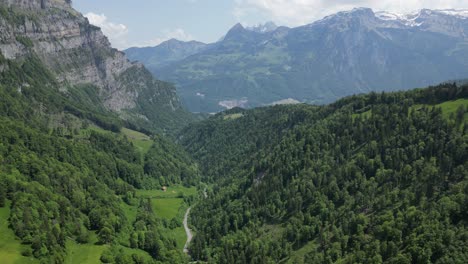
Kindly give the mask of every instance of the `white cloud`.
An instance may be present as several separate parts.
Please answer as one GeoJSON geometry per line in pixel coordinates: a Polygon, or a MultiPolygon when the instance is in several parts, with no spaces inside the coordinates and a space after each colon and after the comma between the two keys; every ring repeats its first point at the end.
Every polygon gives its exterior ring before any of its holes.
{"type": "Polygon", "coordinates": [[[128,47],[128,35],[129,31],[127,26],[123,24],[116,23],[109,21],[107,17],[103,14],[96,14],[91,12],[84,15],[86,16],[91,24],[100,27],[105,35],[109,38],[109,40],[115,48],[122,49],[128,47]]]}
{"type": "Polygon", "coordinates": [[[402,13],[407,13],[424,8],[437,9],[458,8],[468,8],[468,4],[466,0],[368,0],[235,0],[236,4],[233,14],[238,20],[242,20],[249,16],[251,17],[258,16],[260,12],[262,16],[285,25],[296,26],[306,24],[322,18],[327,15],[340,11],[350,10],[355,7],[369,7],[379,11],[388,11],[402,13]]]}
{"type": "Polygon", "coordinates": [[[163,42],[173,38],[183,41],[194,40],[193,36],[184,31],[182,28],[177,28],[172,30],[168,29],[162,30],[160,36],[155,37],[149,40],[136,42],[134,41],[129,41],[129,29],[126,25],[109,21],[107,17],[103,14],[96,14],[91,12],[84,15],[86,16],[91,24],[100,27],[103,32],[109,39],[113,47],[122,50],[131,47],[136,47],[155,46],[163,42]]]}
{"type": "Polygon", "coordinates": [[[192,35],[189,34],[182,29],[181,28],[177,28],[173,30],[163,30],[161,36],[156,37],[147,41],[140,42],[138,43],[134,43],[129,46],[136,47],[141,47],[154,46],[158,45],[163,42],[174,38],[183,41],[189,41],[194,39],[192,35]]]}

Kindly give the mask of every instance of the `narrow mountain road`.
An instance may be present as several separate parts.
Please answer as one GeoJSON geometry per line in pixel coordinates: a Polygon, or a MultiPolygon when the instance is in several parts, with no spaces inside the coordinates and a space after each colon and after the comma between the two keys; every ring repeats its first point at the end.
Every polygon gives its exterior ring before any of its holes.
{"type": "Polygon", "coordinates": [[[185,231],[187,235],[187,240],[184,247],[183,252],[188,254],[188,247],[192,239],[193,235],[191,230],[188,226],[188,217],[190,213],[191,207],[189,207],[186,212],[184,217],[183,224],[185,231]]]}

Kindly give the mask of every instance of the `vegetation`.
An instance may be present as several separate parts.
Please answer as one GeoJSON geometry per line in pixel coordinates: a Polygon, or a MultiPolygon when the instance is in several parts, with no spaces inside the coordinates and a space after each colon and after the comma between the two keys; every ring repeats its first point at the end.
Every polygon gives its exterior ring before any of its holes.
{"type": "Polygon", "coordinates": [[[186,129],[181,136],[183,145],[198,160],[205,181],[215,184],[207,197],[192,208],[191,221],[197,232],[190,249],[193,259],[217,263],[464,263],[468,257],[467,232],[468,141],[466,117],[468,86],[445,85],[407,92],[372,94],[346,98],[327,106],[320,107],[303,105],[279,106],[249,110],[234,109],[186,129]],[[242,112],[242,117],[232,120],[224,117],[242,112]]]}
{"type": "Polygon", "coordinates": [[[143,155],[147,153],[151,147],[153,143],[153,142],[149,136],[137,131],[131,130],[127,128],[122,128],[122,133],[127,136],[127,137],[134,145],[143,155]]]}
{"type": "MultiPolygon", "coordinates": [[[[196,260],[218,263],[463,263],[468,257],[467,233],[468,205],[468,138],[467,134],[468,86],[451,84],[408,92],[372,94],[346,98],[327,106],[292,105],[267,107],[248,111],[238,108],[217,115],[203,122],[189,126],[177,138],[179,145],[164,137],[194,118],[179,108],[169,84],[153,80],[149,72],[137,73],[134,67],[119,77],[123,85],[141,84],[152,89],[143,89],[137,109],[122,114],[127,118],[144,114],[149,120],[126,118],[107,110],[99,98],[99,90],[92,85],[61,88],[53,75],[30,49],[23,58],[13,61],[0,56],[0,241],[0,261],[6,263],[183,263],[189,258],[182,251],[186,239],[182,223],[185,210],[192,205],[190,222],[196,234],[190,248],[190,256],[196,260]],[[209,186],[203,199],[197,200],[197,195],[205,192],[204,186],[209,186]]],[[[0,7],[0,14],[12,23],[33,19],[0,7]]],[[[95,50],[100,63],[109,55],[105,50],[95,50]]],[[[31,39],[16,37],[17,41],[30,48],[31,39]]]]}
{"type": "Polygon", "coordinates": [[[109,246],[107,245],[103,245],[95,244],[99,241],[95,233],[90,234],[89,242],[85,244],[74,241],[69,239],[66,244],[67,251],[67,255],[64,263],[75,264],[87,263],[92,264],[99,264],[101,263],[100,259],[102,254],[109,246]]]}
{"type": "MultiPolygon", "coordinates": [[[[55,78],[33,54],[23,60],[12,61],[1,59],[3,70],[0,74],[0,230],[0,260],[7,263],[81,263],[85,262],[130,263],[184,262],[186,257],[180,249],[180,239],[166,231],[176,228],[171,222],[157,217],[149,200],[137,197],[137,188],[160,188],[162,184],[169,185],[184,184],[188,187],[199,178],[198,168],[188,155],[179,147],[161,136],[140,134],[132,129],[136,127],[102,108],[97,100],[95,86],[71,87],[66,94],[59,91],[55,78]]],[[[180,204],[187,200],[180,197],[180,204]]]]}
{"type": "Polygon", "coordinates": [[[21,245],[20,241],[16,237],[13,231],[8,228],[9,223],[8,218],[10,214],[10,208],[11,202],[7,200],[5,204],[0,206],[0,258],[2,261],[2,263],[9,264],[34,263],[39,263],[33,257],[29,256],[30,257],[21,255],[23,254],[27,255],[28,250],[27,246],[21,245]]]}

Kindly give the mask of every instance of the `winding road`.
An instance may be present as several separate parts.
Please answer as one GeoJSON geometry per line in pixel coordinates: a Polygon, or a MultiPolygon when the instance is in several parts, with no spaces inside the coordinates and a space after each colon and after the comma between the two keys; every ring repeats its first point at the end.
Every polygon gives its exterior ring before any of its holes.
{"type": "Polygon", "coordinates": [[[188,247],[192,239],[193,235],[191,230],[188,226],[188,217],[190,213],[191,207],[189,207],[186,212],[184,217],[183,224],[185,231],[187,235],[187,240],[184,247],[183,252],[189,254],[188,247]]]}
{"type": "MultiPolygon", "coordinates": [[[[191,230],[188,225],[188,217],[190,213],[191,209],[191,207],[189,207],[186,212],[184,216],[183,225],[187,236],[187,240],[184,246],[183,252],[189,255],[188,247],[193,237],[192,231],[191,230]]],[[[205,200],[208,196],[206,187],[203,192],[203,193],[205,200]]]]}

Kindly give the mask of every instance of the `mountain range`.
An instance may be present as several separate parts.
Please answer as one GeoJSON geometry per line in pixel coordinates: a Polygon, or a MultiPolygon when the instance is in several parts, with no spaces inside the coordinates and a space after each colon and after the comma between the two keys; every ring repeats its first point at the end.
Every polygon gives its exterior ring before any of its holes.
{"type": "Polygon", "coordinates": [[[320,104],[328,103],[344,96],[372,91],[391,91],[431,85],[449,80],[466,78],[468,74],[468,10],[433,10],[425,9],[406,15],[374,11],[368,8],[357,8],[350,11],[333,14],[313,23],[295,28],[279,27],[271,23],[250,28],[237,24],[218,42],[210,44],[188,43],[172,40],[153,48],[135,48],[125,51],[131,60],[140,60],[157,78],[174,83],[183,102],[192,112],[213,112],[237,106],[250,107],[265,105],[284,100],[320,104]]]}
{"type": "MultiPolygon", "coordinates": [[[[72,99],[77,103],[72,111],[77,114],[90,117],[96,121],[103,111],[112,113],[136,127],[164,133],[175,130],[181,123],[191,120],[193,116],[182,108],[174,86],[165,82],[156,80],[146,68],[140,63],[133,63],[128,60],[123,52],[113,49],[108,39],[99,28],[90,24],[87,19],[72,8],[69,0],[28,0],[21,1],[1,0],[2,13],[0,31],[0,50],[4,59],[13,61],[22,62],[29,58],[35,57],[38,63],[53,75],[59,89],[57,96],[72,99]]],[[[31,85],[25,81],[20,85],[25,86],[31,85]]],[[[0,72],[4,71],[9,68],[1,68],[0,72]]]]}
{"type": "MultiPolygon", "coordinates": [[[[243,94],[233,99],[222,97],[216,103],[230,109],[214,115],[194,115],[184,109],[172,84],[156,79],[141,63],[129,61],[124,53],[112,48],[103,33],[72,7],[70,0],[0,0],[0,264],[77,263],[155,264],[166,263],[403,263],[465,263],[468,258],[468,202],[468,86],[465,79],[424,89],[349,96],[327,105],[291,104],[299,101],[296,95],[286,98],[273,93],[274,106],[243,109],[235,106],[252,106],[252,98],[243,94]],[[208,117],[195,123],[197,116],[208,117]]],[[[257,47],[256,38],[280,34],[278,43],[289,43],[287,35],[296,30],[269,24],[247,28],[237,24],[218,44],[184,43],[172,40],[161,46],[169,67],[175,64],[169,61],[177,55],[183,61],[201,58],[216,51],[225,52],[257,47]]],[[[399,27],[421,27],[417,18],[380,13],[372,15],[399,27]]],[[[297,61],[311,40],[302,46],[295,46],[297,61]]],[[[436,22],[430,32],[443,31],[444,23],[436,22]]],[[[219,60],[234,56],[219,52],[219,60]]],[[[240,66],[233,64],[222,69],[231,71],[240,66]]],[[[199,98],[212,99],[196,90],[199,98]]],[[[365,9],[342,14],[352,16],[365,9]]],[[[425,46],[438,45],[435,38],[425,46]]],[[[373,50],[373,42],[366,42],[369,50],[373,50]]],[[[457,52],[460,61],[467,56],[457,52]]],[[[339,29],[351,24],[336,24],[339,29]]],[[[255,66],[245,64],[247,71],[255,66]]]]}

